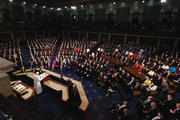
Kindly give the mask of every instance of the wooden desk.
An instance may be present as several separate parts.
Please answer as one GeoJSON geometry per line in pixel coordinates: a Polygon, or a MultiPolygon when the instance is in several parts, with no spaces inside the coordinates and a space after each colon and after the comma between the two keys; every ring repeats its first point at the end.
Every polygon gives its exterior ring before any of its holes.
{"type": "Polygon", "coordinates": [[[11,81],[11,85],[11,86],[14,91],[20,95],[23,100],[27,100],[33,97],[35,93],[35,88],[33,88],[31,87],[19,80],[15,80],[17,81],[11,81]],[[26,91],[29,92],[24,95],[22,95],[23,93],[24,92],[26,91]],[[12,85],[13,84],[14,82],[14,85],[12,85]]]}
{"type": "MultiPolygon", "coordinates": [[[[63,76],[64,80],[68,80],[68,79],[72,81],[72,83],[76,84],[80,97],[81,101],[81,103],[79,107],[79,109],[83,110],[81,111],[86,111],[87,107],[89,106],[89,102],[84,89],[82,83],[76,80],[69,78],[65,76],[63,76]]],[[[14,75],[18,76],[21,75],[27,75],[29,77],[33,79],[34,74],[33,72],[29,72],[21,73],[21,71],[17,71],[19,72],[14,72],[14,75]]],[[[54,72],[44,69],[41,70],[45,71],[48,75],[49,74],[58,78],[60,78],[60,74],[58,74],[54,72]]],[[[48,86],[52,86],[50,87],[56,86],[54,89],[56,89],[58,88],[56,87],[61,85],[52,85],[56,83],[54,82],[46,83],[48,82],[45,83],[46,85],[51,84],[48,86]]],[[[65,94],[67,95],[65,91],[67,89],[62,89],[64,90],[64,94],[65,94]]],[[[68,99],[64,97],[63,97],[64,100],[68,99]]],[[[27,70],[25,71],[32,71],[29,69],[27,70]]]]}
{"type": "Polygon", "coordinates": [[[138,78],[145,78],[146,75],[143,73],[138,71],[138,70],[131,66],[128,66],[123,68],[125,69],[138,78]]]}
{"type": "MultiPolygon", "coordinates": [[[[65,76],[63,76],[64,80],[68,81],[66,80],[70,79],[68,80],[72,81],[72,83],[76,84],[80,97],[81,101],[81,103],[79,107],[79,109],[83,110],[81,111],[86,111],[87,107],[89,106],[89,102],[83,87],[82,83],[76,80],[69,78],[65,76]]],[[[41,70],[46,71],[46,73],[47,73],[53,76],[60,78],[60,74],[58,74],[54,72],[44,69],[41,70]]]]}
{"type": "MultiPolygon", "coordinates": [[[[21,72],[21,70],[16,71],[12,73],[13,75],[18,76],[25,75],[32,79],[34,79],[34,77],[35,73],[31,71],[33,70],[31,69],[27,69],[26,72],[21,72]]],[[[41,80],[42,82],[42,80],[47,78],[49,75],[50,74],[45,73],[43,73],[39,75],[39,77],[41,80]]]]}
{"type": "Polygon", "coordinates": [[[43,82],[43,84],[57,91],[61,91],[62,89],[62,100],[66,102],[69,98],[68,87],[69,86],[64,85],[59,82],[52,80],[47,80],[43,82]]]}
{"type": "Polygon", "coordinates": [[[105,60],[117,65],[122,65],[124,63],[113,58],[111,58],[107,56],[101,56],[101,58],[103,58],[105,60]]]}

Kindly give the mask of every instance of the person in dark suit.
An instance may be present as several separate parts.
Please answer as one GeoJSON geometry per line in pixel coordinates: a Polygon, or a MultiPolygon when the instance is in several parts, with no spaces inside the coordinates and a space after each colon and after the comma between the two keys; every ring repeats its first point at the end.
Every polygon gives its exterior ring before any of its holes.
{"type": "Polygon", "coordinates": [[[121,111],[122,113],[124,109],[128,109],[128,101],[124,100],[126,101],[123,101],[123,104],[117,104],[118,108],[117,107],[118,111],[121,111]]]}
{"type": "Polygon", "coordinates": [[[170,109],[171,117],[169,118],[172,118],[174,120],[180,120],[180,103],[178,101],[176,104],[176,108],[174,110],[170,109]]]}
{"type": "Polygon", "coordinates": [[[131,77],[130,83],[129,81],[127,84],[130,88],[136,84],[136,81],[134,77],[131,77]]]}
{"type": "Polygon", "coordinates": [[[155,85],[160,86],[162,82],[162,78],[160,74],[158,74],[157,77],[156,76],[153,80],[155,85]]]}
{"type": "Polygon", "coordinates": [[[158,107],[157,106],[156,102],[152,101],[151,103],[151,107],[150,108],[147,112],[146,117],[146,119],[151,120],[152,120],[152,118],[156,117],[158,115],[159,111],[158,107]]]}
{"type": "Polygon", "coordinates": [[[116,118],[118,119],[116,120],[131,120],[131,117],[128,109],[124,109],[122,114],[116,118]]]}
{"type": "Polygon", "coordinates": [[[139,82],[137,81],[135,85],[130,88],[133,90],[140,91],[141,90],[141,86],[139,82]]]}
{"type": "Polygon", "coordinates": [[[166,99],[163,103],[163,105],[165,108],[166,109],[169,111],[170,109],[174,110],[176,106],[176,104],[174,100],[173,101],[173,96],[170,94],[167,95],[167,101],[166,99]]]}
{"type": "Polygon", "coordinates": [[[170,71],[167,71],[167,75],[164,77],[166,77],[171,81],[173,81],[173,76],[170,71]]]}

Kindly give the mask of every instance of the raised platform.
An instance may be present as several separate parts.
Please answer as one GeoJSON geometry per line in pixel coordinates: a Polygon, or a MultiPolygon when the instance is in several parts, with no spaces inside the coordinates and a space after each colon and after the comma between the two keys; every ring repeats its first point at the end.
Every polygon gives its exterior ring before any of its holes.
{"type": "MultiPolygon", "coordinates": [[[[89,105],[89,102],[84,89],[82,83],[78,81],[68,77],[64,76],[63,75],[64,80],[68,81],[67,80],[73,81],[71,82],[75,84],[76,84],[80,97],[81,101],[81,103],[79,107],[80,110],[85,111],[86,111],[89,105]]],[[[56,90],[56,89],[60,90],[59,89],[63,90],[62,93],[66,94],[61,97],[64,99],[65,102],[66,100],[69,96],[68,92],[66,88],[59,88],[62,87],[59,83],[58,81],[58,84],[55,82],[51,80],[47,81],[49,82],[45,82],[46,87],[47,86],[51,86],[50,87],[56,90]]],[[[19,69],[19,71],[12,72],[14,73],[12,74],[16,76],[25,75],[33,79],[33,76],[34,74],[31,69],[26,70],[27,72],[22,73],[19,69]]],[[[48,74],[49,74],[58,78],[60,78],[60,74],[50,71],[46,69],[41,69],[48,74]]]]}

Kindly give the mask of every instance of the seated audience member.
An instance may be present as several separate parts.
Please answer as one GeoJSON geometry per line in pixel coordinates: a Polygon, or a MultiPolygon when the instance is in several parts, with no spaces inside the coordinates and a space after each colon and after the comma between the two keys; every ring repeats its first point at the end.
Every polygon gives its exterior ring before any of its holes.
{"type": "Polygon", "coordinates": [[[24,66],[21,67],[21,72],[25,72],[26,71],[24,66]]]}
{"type": "Polygon", "coordinates": [[[153,78],[155,79],[153,80],[155,85],[160,86],[162,82],[162,78],[160,74],[158,74],[157,77],[153,78]]]}
{"type": "Polygon", "coordinates": [[[135,85],[131,87],[132,90],[139,91],[141,90],[141,86],[139,82],[137,81],[135,85]]]}
{"type": "Polygon", "coordinates": [[[176,108],[174,110],[170,110],[171,114],[172,112],[172,117],[176,119],[174,120],[180,120],[180,103],[178,103],[180,102],[176,103],[176,108]]]}
{"type": "Polygon", "coordinates": [[[180,76],[180,67],[179,67],[175,74],[178,76],[180,76]]]}
{"type": "Polygon", "coordinates": [[[163,117],[162,113],[160,111],[157,116],[151,119],[154,120],[164,120],[163,117]]]}
{"type": "Polygon", "coordinates": [[[140,65],[139,64],[137,60],[134,65],[135,68],[139,68],[140,65]]]}
{"type": "Polygon", "coordinates": [[[150,105],[150,108],[146,111],[143,112],[146,114],[145,119],[151,120],[158,115],[159,111],[158,107],[157,106],[156,102],[152,101],[150,105]]]}
{"type": "Polygon", "coordinates": [[[124,109],[128,109],[128,102],[126,101],[124,101],[122,105],[120,104],[113,103],[111,107],[110,108],[111,113],[112,113],[116,116],[122,115],[124,109]]]}
{"type": "Polygon", "coordinates": [[[167,98],[163,103],[163,106],[167,111],[174,110],[176,105],[175,100],[174,102],[173,97],[170,93],[169,95],[168,93],[167,98]]]}
{"type": "Polygon", "coordinates": [[[146,100],[142,102],[142,110],[144,111],[148,111],[146,110],[150,109],[150,104],[153,98],[152,96],[148,96],[146,100]]]}
{"type": "Polygon", "coordinates": [[[169,78],[167,79],[173,81],[174,78],[171,72],[169,71],[167,71],[167,75],[165,77],[169,78]]]}
{"type": "Polygon", "coordinates": [[[118,104],[118,111],[123,111],[123,110],[128,108],[128,101],[123,101],[123,104],[119,105],[121,104],[118,104]]]}
{"type": "Polygon", "coordinates": [[[131,77],[131,79],[129,83],[126,84],[129,86],[129,87],[133,85],[135,85],[136,81],[134,77],[131,77]]]}
{"type": "Polygon", "coordinates": [[[144,69],[144,65],[139,65],[138,71],[140,72],[144,69]]]}
{"type": "Polygon", "coordinates": [[[64,74],[61,74],[59,80],[58,81],[62,83],[66,83],[64,84],[68,83],[64,80],[63,75],[64,74]]]}
{"type": "Polygon", "coordinates": [[[115,89],[114,91],[110,85],[109,88],[108,88],[106,96],[112,95],[115,91],[115,89]]]}
{"type": "Polygon", "coordinates": [[[122,114],[117,117],[117,120],[131,120],[131,117],[128,109],[127,108],[123,110],[122,114]]]}

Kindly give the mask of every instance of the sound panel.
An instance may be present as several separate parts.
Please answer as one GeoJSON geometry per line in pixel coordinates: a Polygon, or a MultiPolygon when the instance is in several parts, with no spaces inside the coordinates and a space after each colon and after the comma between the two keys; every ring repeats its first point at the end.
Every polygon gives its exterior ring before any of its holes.
{"type": "Polygon", "coordinates": [[[0,23],[4,22],[3,21],[3,12],[4,11],[0,10],[0,23]]]}
{"type": "Polygon", "coordinates": [[[14,5],[12,6],[12,10],[13,18],[16,19],[20,19],[20,20],[24,18],[24,11],[23,7],[14,5]]]}
{"type": "Polygon", "coordinates": [[[72,20],[71,13],[69,10],[64,10],[63,13],[62,21],[67,22],[71,21],[72,20]]]}
{"type": "Polygon", "coordinates": [[[37,8],[35,9],[34,10],[34,18],[37,22],[38,21],[42,19],[42,14],[40,13],[42,13],[41,9],[37,8]]]}
{"type": "Polygon", "coordinates": [[[78,10],[78,15],[77,18],[78,16],[78,21],[86,21],[86,10],[78,10]]]}
{"type": "Polygon", "coordinates": [[[121,22],[128,22],[129,21],[130,9],[129,7],[123,7],[121,8],[117,8],[116,19],[116,21],[121,22]]]}
{"type": "Polygon", "coordinates": [[[55,22],[57,18],[57,15],[55,11],[50,11],[49,14],[49,18],[50,22],[55,22]]]}
{"type": "Polygon", "coordinates": [[[143,9],[144,13],[143,11],[143,21],[146,22],[153,22],[158,21],[160,15],[161,7],[160,5],[156,6],[145,6],[143,9]]]}
{"type": "Polygon", "coordinates": [[[105,15],[106,10],[104,9],[96,9],[95,12],[95,21],[99,22],[97,21],[101,22],[105,21],[105,17],[106,13],[105,15]]]}
{"type": "Polygon", "coordinates": [[[176,17],[176,21],[175,19],[176,23],[180,23],[180,6],[179,4],[178,11],[176,17]]]}

